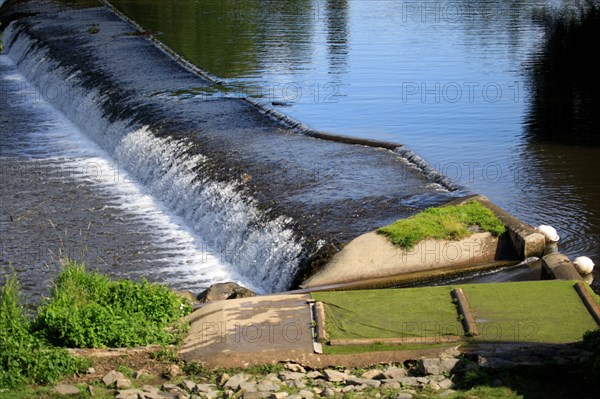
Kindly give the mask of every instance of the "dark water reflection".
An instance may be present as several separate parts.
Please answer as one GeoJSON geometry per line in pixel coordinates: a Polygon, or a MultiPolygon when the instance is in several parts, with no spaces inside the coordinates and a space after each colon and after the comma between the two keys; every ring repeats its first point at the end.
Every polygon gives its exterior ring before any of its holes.
{"type": "Polygon", "coordinates": [[[161,32],[159,38],[198,66],[224,79],[224,89],[231,95],[251,95],[269,103],[288,105],[280,110],[318,129],[349,135],[402,142],[467,189],[485,195],[530,224],[547,223],[556,226],[562,238],[561,249],[570,256],[588,255],[600,264],[600,167],[598,66],[590,59],[596,51],[599,25],[598,12],[585,3],[542,0],[424,2],[392,0],[207,0],[199,1],[167,0],[110,0],[150,31],[161,32]]]}

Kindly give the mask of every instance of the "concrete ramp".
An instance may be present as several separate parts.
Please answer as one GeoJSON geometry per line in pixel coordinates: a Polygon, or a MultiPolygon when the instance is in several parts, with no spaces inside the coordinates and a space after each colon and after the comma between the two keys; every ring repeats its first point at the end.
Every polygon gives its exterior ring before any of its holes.
{"type": "Polygon", "coordinates": [[[191,325],[190,332],[181,349],[180,354],[185,361],[199,361],[208,366],[246,366],[250,364],[269,363],[286,360],[292,360],[302,362],[313,355],[313,335],[310,308],[308,302],[310,295],[277,295],[222,301],[210,304],[193,313],[190,319],[191,325]]]}

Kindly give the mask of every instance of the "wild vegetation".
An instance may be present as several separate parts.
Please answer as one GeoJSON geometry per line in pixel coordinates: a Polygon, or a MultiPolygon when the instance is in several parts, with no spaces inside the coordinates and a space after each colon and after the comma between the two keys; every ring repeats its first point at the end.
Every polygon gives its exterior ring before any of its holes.
{"type": "Polygon", "coordinates": [[[86,364],[85,360],[70,356],[65,349],[54,347],[33,332],[28,316],[22,304],[19,287],[14,273],[5,277],[4,283],[0,288],[0,388],[15,387],[25,383],[35,383],[39,384],[54,383],[66,374],[71,374],[83,368],[86,364]]]}
{"type": "Polygon", "coordinates": [[[165,286],[149,283],[145,280],[134,282],[126,280],[112,281],[107,276],[94,272],[87,271],[83,265],[72,263],[67,265],[57,278],[51,297],[43,303],[33,324],[34,330],[54,345],[82,348],[119,347],[141,346],[152,344],[173,344],[177,342],[185,328],[178,320],[191,312],[191,306],[173,293],[165,286]]]}
{"type": "Polygon", "coordinates": [[[125,280],[111,281],[108,277],[86,270],[84,266],[70,261],[58,276],[51,295],[41,306],[33,317],[24,308],[17,279],[14,272],[5,276],[0,291],[0,388],[14,387],[27,383],[43,384],[56,382],[64,376],[80,371],[88,366],[88,361],[69,355],[64,347],[96,348],[101,347],[123,347],[156,344],[167,345],[177,343],[186,329],[180,319],[191,311],[190,304],[177,296],[165,286],[150,284],[146,281],[134,282],[125,280]]]}
{"type": "Polygon", "coordinates": [[[393,244],[410,250],[419,242],[426,239],[437,239],[458,240],[470,236],[479,229],[497,236],[501,235],[507,230],[503,224],[492,211],[478,202],[474,201],[462,205],[430,208],[409,218],[399,220],[387,226],[378,229],[378,233],[387,237],[393,244]]]}

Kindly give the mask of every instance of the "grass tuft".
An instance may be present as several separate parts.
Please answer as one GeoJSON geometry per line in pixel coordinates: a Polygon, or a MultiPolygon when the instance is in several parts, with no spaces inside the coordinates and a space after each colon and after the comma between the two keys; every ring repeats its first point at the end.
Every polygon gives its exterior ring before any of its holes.
{"type": "Polygon", "coordinates": [[[70,356],[64,349],[52,347],[45,340],[38,337],[32,333],[28,317],[22,305],[20,289],[15,273],[13,272],[4,278],[4,283],[0,288],[0,388],[13,388],[26,383],[51,384],[56,382],[65,375],[77,372],[88,366],[87,360],[70,356]]]}
{"type": "Polygon", "coordinates": [[[40,308],[34,326],[43,337],[55,345],[82,348],[121,347],[130,347],[157,344],[167,345],[177,343],[185,329],[180,319],[191,312],[190,304],[177,296],[165,286],[149,283],[145,280],[134,282],[127,280],[112,281],[107,276],[85,270],[85,266],[74,263],[68,263],[58,277],[51,296],[40,308]]]}
{"type": "Polygon", "coordinates": [[[399,220],[387,226],[378,229],[378,233],[387,237],[393,244],[409,250],[419,242],[426,239],[435,239],[458,240],[465,238],[473,234],[473,226],[497,236],[504,233],[506,229],[502,222],[498,219],[492,211],[478,202],[474,201],[462,205],[434,208],[430,208],[418,214],[408,218],[399,220]]]}

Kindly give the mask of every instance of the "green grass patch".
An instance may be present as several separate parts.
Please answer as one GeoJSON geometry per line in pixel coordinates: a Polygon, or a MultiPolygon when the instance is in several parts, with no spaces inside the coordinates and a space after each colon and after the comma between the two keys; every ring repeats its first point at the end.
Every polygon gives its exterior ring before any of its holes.
{"type": "Polygon", "coordinates": [[[596,329],[597,325],[583,304],[573,286],[574,281],[548,281],[524,282],[485,284],[477,284],[462,286],[480,333],[476,340],[489,341],[552,342],[572,342],[580,340],[586,331],[596,329]]]}
{"type": "Polygon", "coordinates": [[[32,333],[29,319],[22,305],[20,290],[14,271],[11,275],[5,276],[4,283],[0,288],[0,388],[10,388],[20,386],[26,383],[36,383],[41,384],[54,383],[64,376],[84,369],[89,363],[85,360],[70,356],[64,349],[52,347],[45,340],[38,337],[32,333]]]}
{"type": "Polygon", "coordinates": [[[177,296],[165,286],[149,283],[145,280],[135,282],[127,280],[113,281],[106,276],[93,272],[87,271],[83,265],[71,263],[62,270],[57,279],[51,296],[40,308],[34,326],[38,333],[50,342],[58,346],[86,348],[143,346],[153,344],[173,344],[178,342],[185,327],[179,320],[192,311],[188,302],[177,296]]]}
{"type": "MultiPolygon", "coordinates": [[[[480,341],[560,342],[574,342],[580,340],[585,332],[597,328],[594,320],[588,312],[573,287],[574,281],[542,281],[461,285],[481,334],[473,339],[480,341]]],[[[330,339],[391,338],[410,338],[444,336],[465,336],[459,315],[451,296],[452,286],[431,287],[376,290],[320,292],[311,294],[313,298],[324,303],[326,316],[325,328],[330,339]]],[[[427,343],[411,345],[392,345],[383,343],[360,346],[323,346],[327,354],[341,354],[430,347],[427,343]]],[[[594,294],[595,300],[600,299],[594,294]]]]}
{"type": "Polygon", "coordinates": [[[450,335],[462,336],[462,327],[450,293],[452,287],[434,287],[328,292],[320,292],[311,294],[313,298],[324,303],[326,315],[326,329],[329,337],[335,339],[427,337],[450,335]]]}
{"type": "Polygon", "coordinates": [[[475,232],[474,227],[498,236],[506,231],[505,227],[492,211],[476,201],[472,201],[462,205],[430,208],[409,218],[399,220],[377,230],[379,234],[386,236],[393,244],[410,250],[419,242],[426,239],[457,240],[468,237],[475,232]]]}

